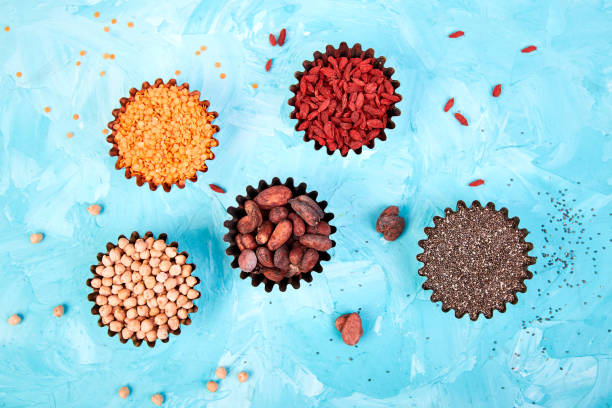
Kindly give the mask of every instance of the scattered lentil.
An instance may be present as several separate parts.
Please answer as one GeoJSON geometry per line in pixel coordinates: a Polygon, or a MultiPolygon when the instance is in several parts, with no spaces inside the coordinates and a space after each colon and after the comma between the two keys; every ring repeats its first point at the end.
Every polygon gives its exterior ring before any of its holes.
{"type": "Polygon", "coordinates": [[[257,83],[253,83],[252,86],[253,89],[257,89],[258,88],[258,84],[257,83]]]}
{"type": "Polygon", "coordinates": [[[51,110],[51,108],[47,106],[47,107],[44,108],[44,112],[47,113],[49,113],[51,110]]]}
{"type": "Polygon", "coordinates": [[[248,373],[244,371],[240,371],[237,376],[239,382],[243,383],[247,381],[249,377],[248,373]]]}
{"type": "Polygon", "coordinates": [[[162,395],[158,393],[158,394],[153,395],[151,399],[153,404],[157,406],[161,406],[163,404],[164,400],[163,396],[162,395]]]}
{"type": "Polygon", "coordinates": [[[78,114],[74,114],[73,117],[74,120],[78,120],[79,119],[79,115],[78,114]]]}
{"type": "Polygon", "coordinates": [[[74,135],[73,132],[68,132],[67,134],[67,138],[71,139],[74,135]]]}
{"type": "Polygon", "coordinates": [[[16,75],[19,79],[20,78],[22,77],[22,73],[21,72],[17,72],[16,75]]]}
{"type": "Polygon", "coordinates": [[[134,23],[133,22],[129,22],[127,23],[128,27],[132,28],[134,27],[134,23]]]}
{"type": "Polygon", "coordinates": [[[96,11],[94,14],[95,19],[96,18],[100,17],[100,12],[96,11]]]}
{"type": "Polygon", "coordinates": [[[54,316],[59,317],[57,318],[62,317],[65,311],[65,309],[63,305],[57,305],[53,310],[53,312],[54,316]]]}
{"type": "Polygon", "coordinates": [[[111,21],[111,24],[116,24],[117,22],[117,20],[113,18],[111,21]]]}
{"type": "Polygon", "coordinates": [[[225,79],[226,78],[226,74],[225,73],[221,73],[220,76],[221,79],[225,79]]]}
{"type": "Polygon", "coordinates": [[[87,209],[88,213],[93,216],[95,216],[99,215],[102,209],[100,205],[96,204],[91,204],[87,209]]]}
{"type": "Polygon", "coordinates": [[[107,26],[105,26],[104,29],[105,32],[109,32],[110,30],[111,29],[107,26]]]}
{"type": "Polygon", "coordinates": [[[216,369],[215,374],[219,379],[225,379],[227,375],[227,371],[225,367],[224,367],[221,366],[216,369]]]}

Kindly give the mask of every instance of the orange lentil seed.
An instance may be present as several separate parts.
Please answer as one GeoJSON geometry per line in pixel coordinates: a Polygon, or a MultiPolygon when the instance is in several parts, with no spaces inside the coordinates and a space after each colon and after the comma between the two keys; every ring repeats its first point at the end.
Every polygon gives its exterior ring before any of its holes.
{"type": "Polygon", "coordinates": [[[44,112],[49,113],[51,110],[51,108],[47,106],[47,107],[44,108],[44,112]]]}
{"type": "Polygon", "coordinates": [[[81,61],[76,61],[76,66],[80,66],[81,65],[81,61]]]}
{"type": "Polygon", "coordinates": [[[67,134],[67,138],[69,138],[69,139],[73,137],[74,136],[73,132],[68,132],[67,134]]]}
{"type": "Polygon", "coordinates": [[[94,14],[95,19],[96,18],[100,17],[100,12],[96,11],[94,14]]]}
{"type": "Polygon", "coordinates": [[[112,24],[116,24],[117,22],[117,20],[113,18],[111,21],[112,24]]]}
{"type": "Polygon", "coordinates": [[[195,51],[195,55],[200,55],[200,51],[195,51]]]}
{"type": "Polygon", "coordinates": [[[176,70],[175,73],[175,75],[180,75],[181,73],[181,71],[180,70],[176,70]]]}
{"type": "Polygon", "coordinates": [[[206,51],[207,49],[207,47],[203,45],[200,47],[201,52],[202,51],[206,51]]]}
{"type": "Polygon", "coordinates": [[[109,54],[108,53],[104,53],[103,56],[104,59],[108,59],[109,58],[109,54]]]}
{"type": "Polygon", "coordinates": [[[225,73],[221,73],[220,76],[221,79],[225,79],[226,78],[226,74],[225,73]]]}
{"type": "Polygon", "coordinates": [[[82,56],[85,56],[86,55],[86,51],[85,50],[81,50],[79,54],[82,56]]]}
{"type": "Polygon", "coordinates": [[[132,28],[134,27],[134,23],[133,22],[129,22],[127,23],[128,27],[132,28]]]}
{"type": "Polygon", "coordinates": [[[109,32],[110,30],[111,29],[107,26],[105,26],[104,29],[105,32],[109,32]]]}
{"type": "Polygon", "coordinates": [[[105,75],[105,71],[101,71],[100,74],[100,76],[104,76],[105,75]]]}
{"type": "Polygon", "coordinates": [[[10,31],[10,27],[9,26],[5,26],[4,29],[4,31],[9,32],[10,31]]]}
{"type": "Polygon", "coordinates": [[[219,62],[215,62],[215,66],[216,68],[220,68],[221,67],[221,63],[219,62]]]}
{"type": "Polygon", "coordinates": [[[109,132],[109,130],[107,129],[103,129],[102,132],[104,135],[108,134],[109,132]]]}
{"type": "Polygon", "coordinates": [[[22,77],[22,73],[21,72],[17,72],[16,75],[19,79],[20,78],[22,77]]]}
{"type": "Polygon", "coordinates": [[[257,89],[258,88],[258,84],[257,83],[253,83],[252,86],[252,88],[257,89]]]}
{"type": "Polygon", "coordinates": [[[110,54],[109,57],[112,61],[113,60],[115,59],[115,55],[114,54],[110,54]]]}
{"type": "Polygon", "coordinates": [[[78,120],[79,119],[79,115],[78,114],[74,114],[73,117],[74,120],[78,120]]]}

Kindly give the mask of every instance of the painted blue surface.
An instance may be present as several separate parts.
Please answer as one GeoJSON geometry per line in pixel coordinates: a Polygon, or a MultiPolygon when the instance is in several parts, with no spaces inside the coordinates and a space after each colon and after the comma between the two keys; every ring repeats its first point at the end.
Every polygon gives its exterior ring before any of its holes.
{"type": "Polygon", "coordinates": [[[163,392],[166,407],[379,407],[478,406],[607,407],[612,401],[611,237],[612,9],[608,1],[458,1],[300,1],[260,2],[30,1],[1,1],[0,9],[0,45],[0,407],[147,407],[153,393],[163,392]],[[520,217],[538,258],[526,293],[504,314],[473,322],[443,313],[421,288],[417,243],[432,218],[459,199],[492,201],[520,217]],[[191,326],[154,349],[124,345],[97,326],[86,297],[88,268],[106,242],[132,230],[165,232],[192,256],[203,294],[191,326]],[[247,185],[276,176],[304,181],[330,203],[338,230],[332,260],[309,286],[270,294],[239,279],[223,252],[225,209],[247,185]],[[120,98],[145,80],[174,77],[175,69],[219,111],[220,143],[209,172],[183,190],[149,192],[115,170],[102,132],[120,98]],[[342,41],[372,47],[394,67],[403,97],[396,128],[373,150],[344,158],[314,151],[294,130],[287,101],[294,71],[317,50],[342,41]],[[407,220],[407,229],[397,242],[384,242],[373,228],[379,211],[396,203],[407,220]],[[332,323],[339,314],[360,309],[366,332],[356,349],[343,344],[332,323]],[[229,367],[229,376],[214,395],[204,389],[218,364],[229,367]],[[266,37],[288,27],[287,45],[271,48],[266,37]],[[85,210],[90,203],[101,203],[104,212],[94,219],[85,210]],[[46,235],[42,243],[32,247],[27,237],[38,230],[46,235]],[[13,312],[23,315],[23,324],[12,328],[6,321],[13,312]],[[471,124],[462,128],[451,115],[459,109],[471,124]],[[66,314],[60,320],[51,315],[54,305],[66,304],[66,314]],[[127,383],[133,391],[127,400],[119,399],[117,389],[127,383]],[[252,375],[246,384],[237,383],[236,373],[245,369],[252,375]],[[226,196],[210,192],[208,182],[228,189],[226,196]],[[448,97],[456,98],[451,114],[441,110],[448,97]],[[490,97],[496,83],[504,85],[500,99],[490,97]],[[460,28],[467,35],[451,40],[446,35],[460,28]],[[473,189],[466,185],[479,177],[486,185],[473,189]],[[533,43],[539,50],[523,55],[520,50],[533,43]],[[275,58],[271,72],[263,70],[267,58],[275,58]],[[199,57],[194,53],[202,44],[208,47],[199,57]],[[101,58],[104,52],[116,54],[115,60],[101,58]],[[566,206],[567,219],[557,209],[566,206]]]}

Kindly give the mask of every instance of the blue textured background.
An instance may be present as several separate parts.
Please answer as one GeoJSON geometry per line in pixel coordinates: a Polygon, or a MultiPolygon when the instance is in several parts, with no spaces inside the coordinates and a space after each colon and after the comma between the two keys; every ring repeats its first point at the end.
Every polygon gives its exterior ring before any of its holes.
{"type": "Polygon", "coordinates": [[[612,339],[610,253],[612,198],[612,59],[612,4],[608,1],[360,1],[195,2],[96,1],[1,1],[0,9],[0,45],[0,407],[149,407],[151,394],[163,392],[167,407],[300,407],[483,406],[607,407],[612,402],[612,339]],[[443,313],[421,288],[417,243],[432,218],[459,199],[493,201],[521,218],[538,260],[526,294],[504,314],[473,322],[443,313]],[[86,297],[89,266],[106,242],[132,230],[166,232],[192,255],[203,295],[191,326],[154,349],[124,345],[97,326],[86,297]],[[269,294],[241,279],[230,267],[223,240],[225,209],[246,186],[276,176],[304,181],[330,203],[338,230],[332,259],[310,285],[269,294]],[[220,142],[209,172],[183,190],[149,192],[114,169],[102,131],[121,97],[146,80],[173,78],[175,70],[219,112],[220,142]],[[374,150],[343,158],[316,151],[294,131],[287,103],[294,72],[317,50],[341,41],[358,42],[387,57],[403,94],[397,126],[374,150]],[[407,230],[397,242],[384,242],[373,228],[379,211],[396,203],[407,220],[407,230]],[[356,348],[345,346],[333,326],[335,316],[360,309],[366,333],[356,348]],[[204,385],[219,364],[229,367],[229,376],[212,395],[204,385]],[[450,96],[471,124],[465,128],[441,108],[450,96]],[[288,27],[286,46],[270,47],[268,33],[288,27]],[[93,218],[85,210],[92,203],[101,203],[104,213],[93,218]],[[40,231],[46,235],[41,245],[29,245],[28,235],[40,231]],[[6,321],[13,312],[23,315],[23,324],[12,328],[6,321]],[[118,387],[128,384],[133,392],[127,401],[117,397],[118,387]],[[54,305],[65,303],[67,312],[60,320],[51,315],[54,305]],[[236,372],[245,369],[252,375],[246,384],[237,383],[236,372]],[[210,192],[208,182],[227,188],[226,196],[210,192]],[[504,84],[501,98],[490,97],[495,83],[504,84]],[[473,189],[466,185],[477,177],[485,179],[486,185],[473,189]],[[451,40],[446,35],[460,28],[467,35],[451,40]],[[538,51],[522,55],[521,48],[534,43],[538,51]],[[275,58],[271,72],[263,70],[267,58],[275,58]],[[202,44],[208,47],[199,57],[194,53],[202,44]],[[116,54],[115,60],[101,58],[104,52],[116,54]]]}

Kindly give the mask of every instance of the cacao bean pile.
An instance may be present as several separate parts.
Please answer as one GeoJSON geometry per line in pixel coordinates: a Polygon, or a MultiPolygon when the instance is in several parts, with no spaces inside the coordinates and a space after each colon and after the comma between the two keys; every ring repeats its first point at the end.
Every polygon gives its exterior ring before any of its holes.
{"type": "Polygon", "coordinates": [[[276,282],[312,271],[319,260],[319,253],[329,250],[333,244],[330,238],[331,226],[323,219],[325,214],[316,201],[304,194],[294,197],[291,189],[283,185],[276,185],[263,190],[251,200],[247,200],[243,206],[246,213],[237,223],[238,233],[235,238],[236,244],[241,252],[238,258],[238,264],[241,270],[248,273],[262,274],[271,281],[276,282]]]}

